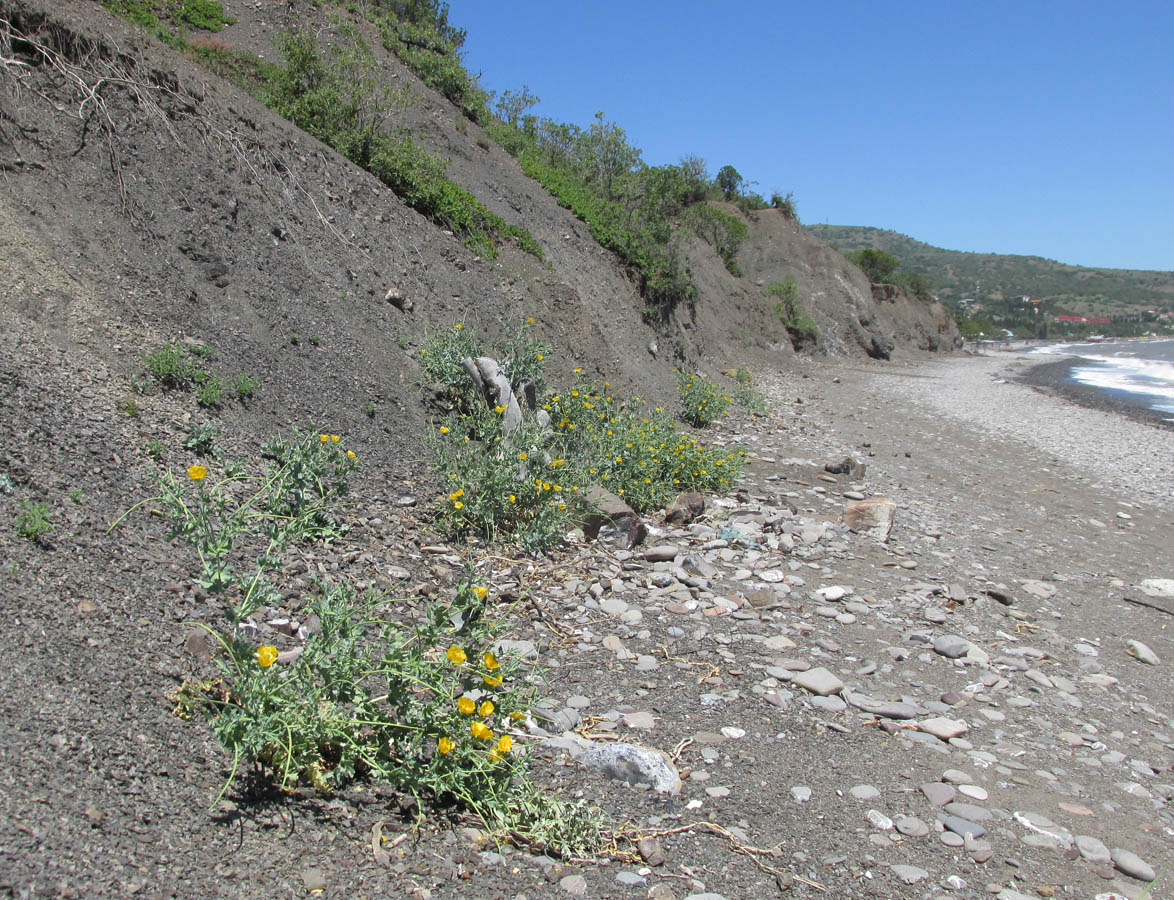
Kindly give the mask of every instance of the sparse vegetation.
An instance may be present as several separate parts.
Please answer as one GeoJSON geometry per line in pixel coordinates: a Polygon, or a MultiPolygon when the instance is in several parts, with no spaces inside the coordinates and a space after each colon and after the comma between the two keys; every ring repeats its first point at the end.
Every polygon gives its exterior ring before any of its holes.
{"type": "MultiPolygon", "coordinates": [[[[428,153],[404,131],[389,133],[397,111],[410,102],[405,93],[382,82],[369,47],[353,29],[340,26],[334,42],[323,47],[309,31],[287,34],[279,45],[285,65],[270,72],[260,94],[266,103],[282,115],[371,172],[413,208],[462,237],[470,248],[486,258],[495,258],[498,241],[511,240],[540,258],[543,254],[531,235],[488,211],[474,196],[446,177],[447,162],[428,153]]],[[[383,33],[401,35],[402,31],[388,26],[383,33]]]]}
{"type": "Polygon", "coordinates": [[[244,402],[253,398],[254,394],[263,386],[261,380],[246,372],[237,375],[231,382],[230,387],[235,394],[239,402],[244,402]]]}
{"type": "Polygon", "coordinates": [[[765,415],[767,411],[766,399],[761,393],[752,387],[753,376],[749,369],[743,366],[737,368],[732,376],[737,387],[733,397],[733,402],[755,415],[765,415]]]}
{"type": "MultiPolygon", "coordinates": [[[[239,373],[226,384],[223,378],[214,371],[203,367],[202,363],[215,358],[215,349],[206,345],[166,345],[160,349],[141,355],[146,371],[163,389],[183,391],[194,388],[198,405],[206,409],[218,408],[224,400],[226,393],[231,392],[241,404],[250,399],[262,386],[261,381],[248,373],[239,373]]],[[[120,409],[130,415],[138,415],[138,406],[132,397],[120,404],[120,409]]]]}
{"type": "Polygon", "coordinates": [[[49,507],[46,503],[27,501],[21,501],[14,523],[16,533],[22,538],[35,543],[40,542],[55,529],[48,517],[49,507]]]}
{"type": "Polygon", "coordinates": [[[182,448],[199,456],[209,456],[213,454],[215,449],[215,441],[220,433],[218,429],[206,424],[192,425],[181,444],[182,448]]]}
{"type": "Polygon", "coordinates": [[[488,614],[490,588],[470,578],[460,584],[452,601],[428,603],[420,616],[390,615],[396,600],[372,591],[360,593],[347,581],[318,582],[305,607],[319,625],[297,653],[283,656],[276,646],[254,641],[238,626],[258,609],[282,602],[272,578],[293,545],[332,539],[341,527],[329,512],[342,502],[356,458],[337,434],[294,435],[265,444],[266,468],[255,476],[237,474],[216,480],[204,465],[193,465],[180,477],[169,471],[160,475],[158,497],[175,536],[197,550],[202,567],[195,581],[225,606],[224,631],[202,622],[217,643],[220,679],[187,681],[172,695],[177,716],[203,716],[234,761],[222,795],[242,768],[263,770],[281,789],[306,784],[327,795],[359,779],[380,779],[420,801],[457,806],[478,815],[489,829],[520,842],[538,841],[549,853],[592,853],[600,844],[607,819],[601,811],[542,793],[527,779],[524,759],[515,749],[534,696],[521,658],[493,650],[501,626],[488,614]],[[265,548],[251,557],[232,548],[240,546],[265,548]],[[546,819],[563,820],[553,830],[546,819]]]}
{"type": "Polygon", "coordinates": [[[707,376],[678,370],[676,374],[678,391],[681,403],[681,419],[699,428],[707,428],[728,409],[730,397],[719,390],[707,376]]]}
{"type": "Polygon", "coordinates": [[[772,282],[764,287],[764,294],[768,297],[778,298],[773,309],[786,330],[796,350],[818,344],[819,338],[818,327],[804,309],[798,297],[798,289],[794,279],[788,278],[781,282],[772,282]]]}

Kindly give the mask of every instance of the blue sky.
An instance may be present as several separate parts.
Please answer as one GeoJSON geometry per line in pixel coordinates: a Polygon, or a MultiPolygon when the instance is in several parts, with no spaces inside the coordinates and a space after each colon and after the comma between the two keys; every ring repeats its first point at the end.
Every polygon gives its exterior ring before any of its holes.
{"type": "Polygon", "coordinates": [[[598,109],[622,127],[650,164],[674,163],[688,153],[706,159],[712,172],[729,162],[762,194],[793,191],[803,222],[886,227],[948,249],[1039,255],[1078,265],[1174,270],[1174,3],[950,2],[884,4],[873,2],[613,2],[451,0],[450,22],[468,30],[464,61],[485,87],[499,92],[527,85],[541,100],[534,113],[585,127],[598,109]]]}

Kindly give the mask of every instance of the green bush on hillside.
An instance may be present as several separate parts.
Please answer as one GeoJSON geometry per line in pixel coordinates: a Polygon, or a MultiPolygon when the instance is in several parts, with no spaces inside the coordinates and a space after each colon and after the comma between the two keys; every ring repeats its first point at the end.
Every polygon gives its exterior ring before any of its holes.
{"type": "Polygon", "coordinates": [[[797,286],[793,278],[788,278],[781,282],[773,282],[765,286],[763,290],[767,297],[777,298],[774,310],[789,336],[795,349],[799,350],[819,343],[819,330],[813,319],[807,314],[799,300],[797,286]]]}
{"type": "Polygon", "coordinates": [[[270,75],[262,92],[266,103],[304,130],[328,144],[374,174],[409,205],[438,224],[463,237],[468,247],[486,258],[495,258],[498,241],[510,240],[542,259],[542,252],[532,236],[487,210],[471,193],[446,177],[447,162],[426,152],[402,129],[394,135],[387,134],[388,123],[409,101],[403,92],[380,83],[378,67],[368,47],[352,29],[342,28],[339,43],[323,49],[312,35],[301,31],[288,34],[279,43],[285,66],[270,75]]]}

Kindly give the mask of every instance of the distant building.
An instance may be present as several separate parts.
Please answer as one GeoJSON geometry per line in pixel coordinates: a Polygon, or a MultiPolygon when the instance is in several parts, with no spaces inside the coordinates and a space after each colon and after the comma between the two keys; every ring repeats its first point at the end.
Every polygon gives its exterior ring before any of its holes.
{"type": "Polygon", "coordinates": [[[1055,316],[1057,322],[1061,322],[1075,324],[1096,324],[1100,325],[1107,324],[1112,324],[1112,319],[1107,317],[1092,317],[1063,315],[1055,316]]]}

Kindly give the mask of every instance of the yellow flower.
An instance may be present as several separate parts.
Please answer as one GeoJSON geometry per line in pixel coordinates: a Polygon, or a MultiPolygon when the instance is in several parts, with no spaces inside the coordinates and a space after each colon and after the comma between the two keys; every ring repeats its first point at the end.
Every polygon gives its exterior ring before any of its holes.
{"type": "Polygon", "coordinates": [[[189,478],[194,481],[199,481],[206,477],[207,473],[207,469],[202,465],[196,464],[191,466],[186,470],[189,478]]]}
{"type": "Polygon", "coordinates": [[[491,701],[487,700],[480,705],[478,712],[482,717],[489,717],[494,711],[494,705],[491,701]]]}
{"type": "Polygon", "coordinates": [[[494,736],[493,731],[483,723],[479,721],[474,721],[470,727],[471,732],[474,737],[481,740],[491,740],[494,736]]]}
{"type": "Polygon", "coordinates": [[[483,586],[474,586],[472,589],[472,593],[479,599],[484,600],[489,591],[487,587],[483,586]]]}
{"type": "Polygon", "coordinates": [[[320,434],[320,442],[324,443],[329,441],[330,437],[328,434],[320,434]]]}
{"type": "Polygon", "coordinates": [[[508,499],[510,503],[514,503],[516,502],[516,498],[514,494],[510,494],[508,499]]]}
{"type": "Polygon", "coordinates": [[[507,408],[504,404],[495,406],[495,411],[497,414],[501,414],[505,412],[507,408]]]}
{"type": "Polygon", "coordinates": [[[509,714],[509,719],[516,721],[521,721],[526,718],[525,714],[519,711],[514,711],[509,714]]]}
{"type": "Polygon", "coordinates": [[[527,317],[527,320],[526,320],[528,324],[534,324],[535,320],[534,317],[527,317]]]}
{"type": "Polygon", "coordinates": [[[456,323],[455,328],[457,330],[459,330],[463,328],[463,323],[456,323]]]}
{"type": "Polygon", "coordinates": [[[440,754],[445,755],[452,751],[455,746],[454,742],[447,737],[441,737],[438,741],[437,749],[440,754]]]}
{"type": "Polygon", "coordinates": [[[537,360],[539,361],[543,361],[544,359],[544,355],[540,353],[536,355],[537,360]]]}
{"type": "Polygon", "coordinates": [[[527,460],[529,455],[525,452],[521,452],[520,454],[519,452],[519,459],[523,461],[527,460]]]}
{"type": "Polygon", "coordinates": [[[266,645],[258,648],[257,653],[258,664],[263,668],[267,668],[277,661],[278,653],[276,646],[266,645]]]}
{"type": "Polygon", "coordinates": [[[449,433],[450,429],[446,426],[441,426],[439,430],[441,434],[445,434],[449,433]]]}
{"type": "Polygon", "coordinates": [[[342,436],[333,433],[330,437],[330,441],[334,443],[340,442],[342,436]]]}
{"type": "Polygon", "coordinates": [[[501,675],[497,675],[493,676],[489,675],[484,675],[483,680],[484,684],[489,687],[500,687],[504,680],[501,675]]]}
{"type": "Polygon", "coordinates": [[[491,671],[498,669],[501,665],[492,652],[486,652],[483,657],[483,661],[486,668],[491,671]]]}
{"type": "Polygon", "coordinates": [[[512,748],[513,743],[511,737],[507,735],[503,735],[498,741],[495,749],[502,754],[508,753],[512,748]]]}
{"type": "Polygon", "coordinates": [[[447,658],[455,665],[461,665],[466,661],[467,657],[462,648],[454,644],[449,647],[446,653],[447,658]]]}
{"type": "Polygon", "coordinates": [[[348,449],[346,452],[347,456],[351,459],[355,459],[356,455],[353,450],[348,449]]]}
{"type": "Polygon", "coordinates": [[[459,510],[459,509],[463,508],[463,503],[460,501],[456,501],[454,504],[454,508],[459,510]]]}
{"type": "Polygon", "coordinates": [[[457,705],[460,712],[465,715],[472,715],[476,709],[476,705],[474,700],[466,696],[463,696],[457,700],[457,705]]]}
{"type": "Polygon", "coordinates": [[[574,374],[581,374],[582,372],[583,371],[581,367],[577,367],[572,370],[574,374]]]}
{"type": "Polygon", "coordinates": [[[463,488],[449,494],[449,500],[456,500],[463,496],[464,494],[463,488]]]}

